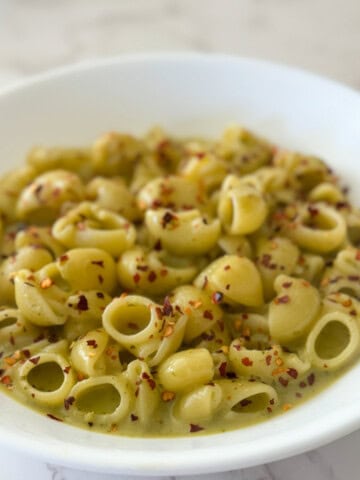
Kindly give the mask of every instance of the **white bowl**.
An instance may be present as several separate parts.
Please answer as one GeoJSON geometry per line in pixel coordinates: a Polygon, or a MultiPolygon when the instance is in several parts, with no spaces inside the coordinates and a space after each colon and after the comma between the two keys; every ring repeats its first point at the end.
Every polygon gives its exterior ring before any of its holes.
{"type": "MultiPolygon", "coordinates": [[[[0,132],[1,170],[23,163],[25,152],[34,144],[86,144],[103,132],[115,129],[141,133],[154,124],[161,124],[172,132],[180,134],[218,135],[227,123],[239,122],[283,145],[322,156],[353,186],[360,177],[359,157],[360,153],[360,95],[346,87],[301,71],[261,61],[218,55],[181,54],[126,57],[63,69],[33,79],[23,84],[3,91],[0,97],[0,132]]],[[[1,394],[0,425],[0,444],[36,456],[47,461],[88,470],[145,475],[190,474],[221,471],[263,463],[293,455],[329,442],[358,428],[360,424],[360,363],[330,387],[306,403],[265,423],[235,431],[213,435],[182,438],[144,439],[98,434],[54,422],[16,403],[6,396],[1,394]]],[[[360,205],[360,190],[353,195],[360,205]]]]}

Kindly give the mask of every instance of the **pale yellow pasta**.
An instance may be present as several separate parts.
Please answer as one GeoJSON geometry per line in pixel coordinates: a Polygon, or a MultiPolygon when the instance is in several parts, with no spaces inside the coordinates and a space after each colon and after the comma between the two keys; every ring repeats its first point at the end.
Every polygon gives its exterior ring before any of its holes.
{"type": "Polygon", "coordinates": [[[325,183],[327,182],[319,184],[310,191],[308,197],[311,202],[327,202],[331,204],[335,204],[339,202],[343,202],[345,199],[345,197],[339,186],[335,185],[332,183],[325,183]]]}
{"type": "Polygon", "coordinates": [[[27,321],[22,315],[18,309],[4,307],[0,309],[0,340],[3,351],[10,351],[13,349],[20,349],[31,343],[33,339],[39,336],[40,332],[38,328],[27,321]]]}
{"type": "Polygon", "coordinates": [[[219,219],[208,219],[202,215],[199,210],[188,210],[175,213],[166,209],[150,210],[145,213],[145,223],[151,235],[156,239],[160,240],[161,244],[165,249],[174,254],[179,256],[202,255],[214,248],[220,236],[221,230],[219,219]]]}
{"type": "Polygon", "coordinates": [[[239,257],[235,255],[224,255],[213,262],[204,270],[200,274],[195,280],[195,286],[209,290],[215,294],[218,292],[219,303],[221,301],[252,306],[257,306],[263,304],[263,289],[260,274],[253,262],[245,257],[239,257]]]}
{"type": "Polygon", "coordinates": [[[203,385],[181,395],[177,400],[174,406],[173,411],[175,418],[188,423],[205,422],[209,422],[214,416],[221,403],[223,395],[221,387],[215,383],[213,384],[203,385]]]}
{"type": "Polygon", "coordinates": [[[25,393],[31,398],[32,402],[46,406],[53,406],[62,405],[65,399],[68,395],[75,382],[75,375],[68,361],[64,356],[57,353],[43,352],[39,352],[35,357],[31,357],[22,365],[19,368],[18,374],[19,378],[19,385],[25,393]]]}
{"type": "Polygon", "coordinates": [[[225,254],[238,254],[236,255],[252,258],[253,254],[252,250],[252,246],[249,240],[245,236],[237,235],[222,235],[217,242],[219,246],[225,254]]]}
{"type": "Polygon", "coordinates": [[[104,209],[93,203],[87,202],[83,202],[54,223],[52,232],[55,238],[69,248],[80,247],[94,247],[103,249],[112,255],[117,256],[134,244],[135,240],[135,230],[132,224],[123,217],[109,210],[104,209]]]}
{"type": "Polygon", "coordinates": [[[77,174],[68,171],[59,169],[44,173],[35,178],[21,193],[16,206],[17,216],[22,219],[36,223],[52,223],[61,212],[61,208],[65,202],[70,203],[77,203],[84,199],[85,191],[82,181],[77,174]]]}
{"type": "Polygon", "coordinates": [[[281,344],[286,344],[302,337],[308,333],[316,319],[320,309],[320,296],[317,290],[307,281],[284,275],[279,275],[276,279],[274,285],[277,295],[270,305],[269,310],[269,328],[272,339],[281,344]]]}
{"type": "Polygon", "coordinates": [[[73,343],[71,347],[70,359],[72,365],[78,373],[85,377],[89,377],[106,374],[106,365],[104,353],[108,344],[109,338],[108,334],[102,329],[98,329],[89,331],[73,343]]]}
{"type": "Polygon", "coordinates": [[[86,379],[76,383],[69,393],[67,406],[70,415],[84,419],[85,422],[108,427],[120,421],[126,416],[129,411],[131,403],[131,390],[125,377],[121,375],[104,375],[86,379]]]}
{"type": "Polygon", "coordinates": [[[340,311],[334,311],[326,314],[319,319],[309,334],[306,341],[306,350],[307,356],[312,365],[320,369],[329,370],[333,370],[338,369],[350,361],[353,356],[360,350],[360,337],[359,324],[357,319],[340,311]]]}
{"type": "Polygon", "coordinates": [[[181,169],[181,174],[186,178],[192,181],[201,183],[207,192],[219,187],[220,186],[228,171],[228,167],[224,161],[218,159],[214,154],[199,152],[189,158],[181,169]]]}
{"type": "Polygon", "coordinates": [[[302,278],[308,281],[317,286],[319,283],[325,267],[326,262],[325,262],[324,258],[320,255],[308,253],[302,253],[298,258],[297,264],[293,272],[294,276],[302,278]]]}
{"type": "Polygon", "coordinates": [[[88,183],[86,187],[86,194],[88,199],[101,207],[118,213],[130,221],[140,220],[142,216],[140,210],[138,209],[135,197],[128,189],[121,177],[118,177],[110,179],[102,177],[96,177],[88,183]]]}
{"type": "Polygon", "coordinates": [[[27,186],[29,184],[33,181],[37,174],[36,170],[29,166],[25,166],[11,171],[4,175],[0,180],[0,211],[3,218],[9,222],[15,222],[18,218],[16,207],[17,202],[19,197],[27,186]]]}
{"type": "Polygon", "coordinates": [[[256,349],[262,349],[269,348],[271,344],[270,340],[271,340],[270,336],[268,319],[266,314],[262,315],[255,313],[226,313],[224,317],[225,321],[229,328],[232,338],[241,337],[242,344],[247,348],[256,349]]]}
{"type": "Polygon", "coordinates": [[[32,246],[36,248],[42,248],[47,250],[52,256],[54,258],[61,256],[65,249],[63,245],[54,238],[49,227],[44,227],[32,226],[20,231],[16,234],[15,240],[15,244],[14,246],[17,251],[24,247],[32,246]]]}
{"type": "Polygon", "coordinates": [[[171,255],[164,251],[146,250],[140,247],[136,247],[127,251],[119,258],[117,266],[117,271],[119,283],[125,288],[134,292],[149,295],[164,295],[178,285],[189,283],[195,276],[198,270],[194,262],[185,258],[178,258],[171,255]]]}
{"type": "Polygon", "coordinates": [[[157,374],[161,385],[167,390],[174,392],[180,392],[185,391],[195,385],[205,384],[212,380],[214,373],[214,367],[213,360],[208,350],[201,348],[191,349],[175,353],[159,365],[157,374]]]}

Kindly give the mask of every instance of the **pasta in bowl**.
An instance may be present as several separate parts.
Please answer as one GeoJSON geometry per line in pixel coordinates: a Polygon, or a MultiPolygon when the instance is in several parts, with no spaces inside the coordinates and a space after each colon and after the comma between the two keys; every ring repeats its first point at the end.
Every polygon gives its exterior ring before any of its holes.
{"type": "Polygon", "coordinates": [[[331,169],[319,158],[282,149],[242,127],[232,126],[218,139],[176,138],[155,127],[142,138],[115,132],[103,136],[86,149],[36,147],[27,155],[27,177],[20,168],[0,179],[2,223],[2,259],[0,277],[6,303],[1,306],[1,385],[10,395],[55,420],[104,432],[135,436],[194,435],[244,427],[289,410],[328,384],[360,355],[360,259],[359,240],[360,211],[350,203],[331,169]],[[10,190],[13,209],[8,214],[10,190]],[[82,162],[68,164],[72,156],[82,162]]]}

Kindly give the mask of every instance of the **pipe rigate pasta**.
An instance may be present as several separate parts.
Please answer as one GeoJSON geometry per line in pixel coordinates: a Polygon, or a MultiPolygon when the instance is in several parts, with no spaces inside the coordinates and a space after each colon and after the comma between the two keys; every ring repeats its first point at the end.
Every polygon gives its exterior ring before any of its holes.
{"type": "Polygon", "coordinates": [[[35,146],[27,156],[27,165],[0,177],[0,389],[54,420],[98,431],[135,436],[197,435],[242,427],[287,411],[330,383],[360,356],[360,210],[351,204],[337,178],[320,158],[284,150],[239,126],[229,127],[220,139],[176,138],[156,127],[142,138],[119,132],[107,132],[86,148],[35,146]]]}

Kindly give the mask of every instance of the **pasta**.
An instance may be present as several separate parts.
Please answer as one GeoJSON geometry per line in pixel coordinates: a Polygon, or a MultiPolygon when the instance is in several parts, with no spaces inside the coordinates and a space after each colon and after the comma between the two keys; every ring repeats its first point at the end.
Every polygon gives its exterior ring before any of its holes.
{"type": "Polygon", "coordinates": [[[141,138],[118,132],[106,133],[88,147],[74,148],[36,146],[27,154],[27,165],[4,175],[0,180],[0,389],[54,420],[103,432],[126,435],[182,435],[224,431],[249,425],[289,410],[324,387],[354,363],[360,352],[360,210],[351,205],[337,178],[320,158],[283,150],[242,127],[231,126],[219,140],[175,139],[157,127],[141,138]]]}

